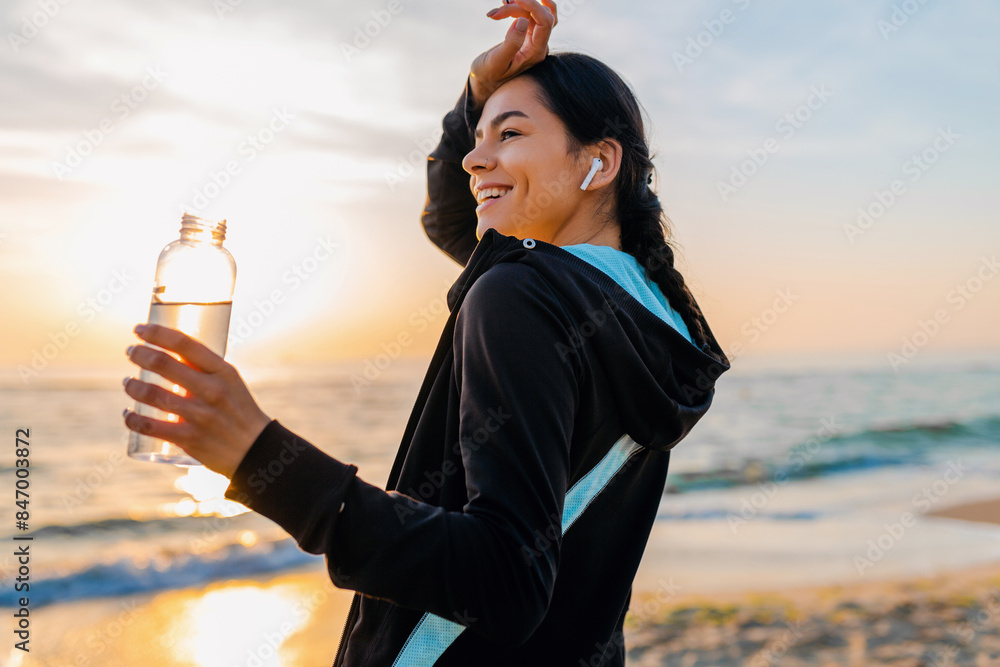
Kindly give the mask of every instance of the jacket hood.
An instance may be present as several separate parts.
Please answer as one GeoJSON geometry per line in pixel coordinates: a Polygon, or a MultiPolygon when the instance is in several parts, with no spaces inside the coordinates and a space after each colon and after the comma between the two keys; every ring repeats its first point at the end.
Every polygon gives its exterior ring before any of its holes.
{"type": "Polygon", "coordinates": [[[449,309],[455,313],[472,284],[491,267],[502,262],[521,262],[533,266],[566,302],[569,311],[579,313],[579,320],[565,345],[557,348],[559,355],[588,354],[596,358],[612,386],[627,433],[640,445],[657,450],[668,450],[684,438],[711,405],[717,378],[731,367],[710,329],[706,328],[707,343],[701,350],[669,324],[650,311],[609,276],[592,265],[560,247],[544,242],[504,235],[491,228],[484,233],[463,271],[450,289],[447,297],[449,309]]]}

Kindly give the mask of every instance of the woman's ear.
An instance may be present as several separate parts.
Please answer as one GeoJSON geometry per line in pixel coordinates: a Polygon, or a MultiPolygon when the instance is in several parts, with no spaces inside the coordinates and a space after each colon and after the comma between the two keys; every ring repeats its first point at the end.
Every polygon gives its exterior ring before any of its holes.
{"type": "Polygon", "coordinates": [[[595,144],[587,151],[588,161],[592,169],[596,158],[601,161],[586,190],[597,190],[612,182],[617,175],[621,167],[622,151],[621,144],[615,139],[605,139],[595,144]]]}

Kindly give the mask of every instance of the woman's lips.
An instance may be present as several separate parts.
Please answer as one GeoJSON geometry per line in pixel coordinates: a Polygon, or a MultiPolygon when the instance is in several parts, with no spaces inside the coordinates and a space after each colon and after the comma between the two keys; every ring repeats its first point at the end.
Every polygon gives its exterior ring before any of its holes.
{"type": "Polygon", "coordinates": [[[476,210],[477,214],[483,211],[491,205],[505,198],[509,195],[510,191],[508,189],[507,193],[500,197],[486,199],[481,203],[477,206],[476,210]]]}

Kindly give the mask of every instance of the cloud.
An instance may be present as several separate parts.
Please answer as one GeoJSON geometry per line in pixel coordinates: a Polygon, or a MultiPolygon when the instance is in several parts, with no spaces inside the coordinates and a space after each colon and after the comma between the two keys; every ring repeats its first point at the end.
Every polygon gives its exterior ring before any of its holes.
{"type": "MultiPolygon", "coordinates": [[[[45,253],[45,243],[106,227],[157,236],[152,221],[172,220],[177,199],[215,186],[211,176],[232,160],[240,160],[241,173],[212,201],[235,219],[282,220],[282,234],[305,239],[340,215],[382,266],[409,262],[424,192],[423,157],[459,95],[474,56],[500,42],[509,24],[485,18],[486,6],[462,0],[399,0],[401,11],[387,18],[388,0],[298,0],[231,3],[233,11],[218,15],[215,0],[152,3],[106,0],[100,3],[67,2],[18,53],[0,43],[0,229],[9,234],[0,249],[5,266],[37,266],[61,277],[45,253]],[[147,67],[161,65],[168,75],[68,179],[58,182],[50,165],[112,113],[111,104],[141,82],[147,67]],[[247,136],[265,128],[275,108],[285,108],[296,117],[251,163],[238,149],[247,136]],[[410,174],[398,188],[389,188],[385,178],[401,165],[410,174]]],[[[633,87],[651,122],[651,143],[663,176],[661,192],[680,230],[691,234],[691,264],[706,274],[735,275],[744,259],[772,249],[821,264],[816,242],[828,224],[832,244],[842,240],[839,225],[898,173],[902,160],[931,141],[938,126],[951,124],[964,138],[892,215],[900,219],[913,206],[927,218],[944,217],[959,198],[966,208],[950,223],[970,234],[952,239],[954,255],[986,245],[986,221],[992,220],[1000,131],[992,117],[1000,99],[997,32],[1000,8],[927,3],[885,40],[876,23],[893,12],[893,2],[872,4],[857,0],[823,4],[760,0],[614,3],[595,0],[564,0],[551,48],[587,52],[614,67],[633,87]],[[776,120],[801,106],[813,86],[826,84],[834,95],[728,205],[720,203],[715,184],[775,131],[776,120]],[[673,60],[695,39],[705,43],[693,63],[681,70],[673,60]],[[716,20],[728,8],[735,18],[719,35],[716,20]],[[807,226],[817,233],[807,238],[786,231],[807,226]]],[[[16,32],[38,7],[37,0],[14,0],[0,12],[0,35],[16,32]]],[[[888,218],[865,241],[872,249],[880,237],[887,248],[914,227],[888,218]]],[[[780,267],[763,267],[753,282],[785,279],[780,267]]],[[[915,278],[901,270],[900,283],[915,278]]]]}

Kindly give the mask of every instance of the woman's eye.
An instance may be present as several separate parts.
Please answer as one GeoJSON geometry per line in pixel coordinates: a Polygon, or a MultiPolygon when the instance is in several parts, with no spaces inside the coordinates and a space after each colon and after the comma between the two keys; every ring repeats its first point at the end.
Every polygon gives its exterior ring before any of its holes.
{"type": "Polygon", "coordinates": [[[516,131],[507,129],[501,132],[499,136],[500,136],[501,141],[505,140],[508,136],[517,136],[518,133],[516,131]]]}

